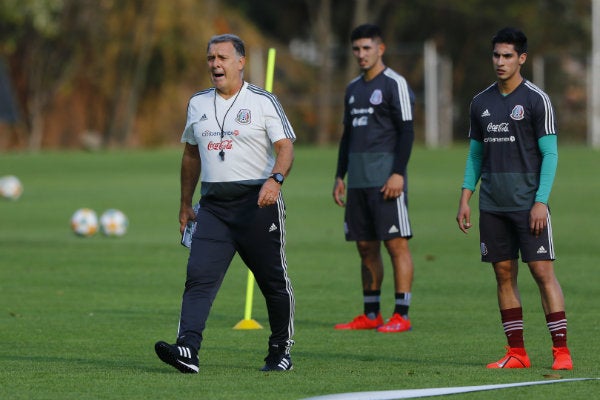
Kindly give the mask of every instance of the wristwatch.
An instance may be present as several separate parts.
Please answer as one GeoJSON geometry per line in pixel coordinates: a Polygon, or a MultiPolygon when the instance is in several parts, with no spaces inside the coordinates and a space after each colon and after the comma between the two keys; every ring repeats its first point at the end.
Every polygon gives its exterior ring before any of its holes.
{"type": "Polygon", "coordinates": [[[277,182],[278,184],[282,185],[284,181],[285,177],[280,173],[274,173],[269,177],[271,178],[277,182]]]}

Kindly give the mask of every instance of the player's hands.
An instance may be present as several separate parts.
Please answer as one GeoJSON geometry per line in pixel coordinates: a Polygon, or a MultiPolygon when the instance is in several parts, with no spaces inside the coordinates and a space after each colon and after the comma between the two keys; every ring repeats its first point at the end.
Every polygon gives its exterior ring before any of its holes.
{"type": "Polygon", "coordinates": [[[530,212],[530,229],[531,233],[537,237],[545,230],[547,226],[548,214],[548,209],[546,204],[539,202],[535,202],[530,212]]]}
{"type": "Polygon", "coordinates": [[[470,220],[471,212],[469,204],[469,201],[474,191],[464,188],[463,188],[461,192],[461,196],[459,201],[459,205],[458,212],[456,218],[459,228],[463,233],[467,234],[472,225],[470,220]]]}
{"type": "Polygon", "coordinates": [[[392,200],[400,197],[403,191],[404,187],[404,178],[401,174],[393,173],[388,179],[380,191],[383,195],[384,200],[392,200]]]}
{"type": "Polygon", "coordinates": [[[335,180],[332,194],[333,196],[334,202],[341,207],[345,207],[345,200],[344,202],[346,188],[345,190],[345,185],[344,181],[340,178],[339,177],[335,180]]]}
{"type": "Polygon", "coordinates": [[[461,202],[459,206],[458,212],[456,218],[457,223],[459,228],[463,233],[467,234],[472,225],[470,221],[470,217],[471,213],[470,206],[466,203],[461,202]]]}
{"type": "Polygon", "coordinates": [[[268,178],[263,184],[259,193],[257,204],[261,208],[265,207],[270,206],[276,203],[280,193],[281,185],[271,178],[268,178]]]}
{"type": "Polygon", "coordinates": [[[182,235],[185,228],[189,221],[195,221],[196,216],[195,214],[192,206],[188,204],[184,205],[182,204],[180,208],[179,215],[180,228],[180,232],[182,235]]]}

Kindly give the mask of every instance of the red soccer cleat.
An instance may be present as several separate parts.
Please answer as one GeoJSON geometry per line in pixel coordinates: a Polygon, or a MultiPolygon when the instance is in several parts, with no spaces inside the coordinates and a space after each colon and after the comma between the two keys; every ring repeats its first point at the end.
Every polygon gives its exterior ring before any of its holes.
{"type": "Polygon", "coordinates": [[[388,321],[386,324],[377,328],[378,332],[389,333],[396,333],[408,331],[412,329],[410,321],[408,319],[404,319],[402,316],[395,312],[392,317],[388,321]]]}
{"type": "Polygon", "coordinates": [[[364,313],[354,318],[351,322],[347,323],[335,324],[334,328],[338,330],[358,330],[375,329],[384,324],[380,313],[378,313],[377,318],[372,320],[368,318],[364,313]]]}
{"type": "Polygon", "coordinates": [[[569,349],[566,347],[552,347],[554,360],[552,367],[553,370],[573,370],[573,365],[572,360],[569,349]]]}
{"type": "Polygon", "coordinates": [[[531,364],[528,356],[524,348],[513,348],[506,345],[507,353],[503,358],[496,362],[488,364],[486,368],[529,368],[531,364]]]}

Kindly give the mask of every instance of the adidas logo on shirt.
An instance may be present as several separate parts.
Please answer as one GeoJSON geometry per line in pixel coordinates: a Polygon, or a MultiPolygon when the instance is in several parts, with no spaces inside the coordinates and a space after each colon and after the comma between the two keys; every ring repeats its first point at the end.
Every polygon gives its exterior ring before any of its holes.
{"type": "Polygon", "coordinates": [[[491,115],[488,109],[486,109],[481,115],[481,117],[489,117],[491,115]]]}
{"type": "Polygon", "coordinates": [[[273,232],[273,231],[277,230],[277,227],[273,222],[269,229],[269,232],[273,232]]]}
{"type": "Polygon", "coordinates": [[[544,246],[539,246],[541,247],[537,250],[537,254],[546,254],[547,252],[547,251],[544,246]]]}
{"type": "Polygon", "coordinates": [[[206,121],[207,119],[206,113],[205,115],[204,113],[200,119],[200,121],[206,121]]]}

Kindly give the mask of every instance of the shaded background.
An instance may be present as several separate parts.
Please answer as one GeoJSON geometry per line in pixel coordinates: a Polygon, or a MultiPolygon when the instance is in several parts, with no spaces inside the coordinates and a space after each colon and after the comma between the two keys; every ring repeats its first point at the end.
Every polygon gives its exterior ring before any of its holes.
{"type": "Polygon", "coordinates": [[[591,0],[352,0],[201,0],[2,0],[0,7],[0,152],[15,149],[37,150],[63,148],[159,147],[178,144],[190,95],[210,85],[205,60],[206,43],[212,35],[229,32],[240,35],[248,46],[246,79],[261,86],[264,82],[264,66],[268,47],[277,48],[276,71],[273,91],[280,99],[295,128],[299,143],[325,145],[337,142],[341,133],[342,103],[345,84],[359,72],[351,55],[348,37],[351,29],[362,22],[375,22],[382,27],[387,45],[384,61],[406,77],[417,96],[416,139],[424,142],[425,104],[424,44],[430,43],[450,68],[445,80],[452,96],[443,109],[452,141],[465,141],[468,128],[468,107],[472,96],[494,81],[490,40],[495,32],[506,25],[521,28],[529,38],[529,56],[523,75],[544,88],[554,101],[562,142],[585,143],[587,127],[587,79],[591,45],[591,0]]]}

